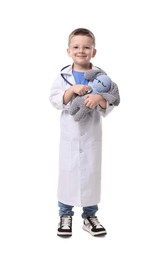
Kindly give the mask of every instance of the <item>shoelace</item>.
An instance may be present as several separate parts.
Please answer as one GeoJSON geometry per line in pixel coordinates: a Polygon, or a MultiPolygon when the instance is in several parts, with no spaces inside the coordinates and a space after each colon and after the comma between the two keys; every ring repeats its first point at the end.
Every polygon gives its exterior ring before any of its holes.
{"type": "Polygon", "coordinates": [[[62,226],[70,226],[71,224],[71,219],[68,215],[68,217],[62,217],[62,226]]]}
{"type": "Polygon", "coordinates": [[[100,222],[98,221],[97,217],[90,217],[90,220],[94,226],[101,226],[100,222]]]}

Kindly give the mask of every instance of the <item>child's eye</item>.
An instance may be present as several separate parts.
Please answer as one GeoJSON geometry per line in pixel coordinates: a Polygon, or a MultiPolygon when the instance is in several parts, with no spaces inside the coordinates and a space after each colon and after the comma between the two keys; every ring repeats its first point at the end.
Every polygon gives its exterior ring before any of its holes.
{"type": "Polygon", "coordinates": [[[90,51],[92,48],[92,46],[80,46],[76,45],[72,45],[70,46],[72,50],[78,50],[82,48],[83,50],[90,51]]]}

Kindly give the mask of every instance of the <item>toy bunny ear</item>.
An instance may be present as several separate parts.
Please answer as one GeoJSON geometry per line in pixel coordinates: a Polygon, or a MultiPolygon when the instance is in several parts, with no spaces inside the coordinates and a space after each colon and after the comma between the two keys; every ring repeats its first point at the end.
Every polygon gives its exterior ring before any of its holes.
{"type": "Polygon", "coordinates": [[[84,78],[87,80],[92,81],[98,76],[103,75],[107,75],[103,70],[99,69],[93,69],[95,70],[90,70],[86,72],[85,71],[84,78]]]}

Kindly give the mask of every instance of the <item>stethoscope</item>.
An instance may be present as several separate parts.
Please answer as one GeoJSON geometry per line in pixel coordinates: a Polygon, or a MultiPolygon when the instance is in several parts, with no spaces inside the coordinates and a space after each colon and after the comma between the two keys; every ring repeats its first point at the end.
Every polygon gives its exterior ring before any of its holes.
{"type": "MultiPolygon", "coordinates": [[[[66,82],[70,85],[73,86],[73,84],[66,79],[64,75],[64,74],[61,73],[61,76],[65,81],[66,82]]],[[[61,69],[61,71],[70,66],[72,65],[68,65],[64,67],[61,69]]],[[[92,89],[87,92],[87,93],[91,93],[92,91],[92,89]]],[[[101,69],[99,67],[96,68],[101,69]]]]}
{"type": "MultiPolygon", "coordinates": [[[[64,76],[65,75],[61,73],[61,77],[71,86],[73,86],[73,84],[67,80],[64,76]]],[[[87,92],[86,94],[88,94],[92,93],[93,89],[91,87],[87,92]]],[[[61,71],[65,69],[70,66],[72,65],[68,65],[66,66],[65,67],[61,69],[61,71]]],[[[85,94],[84,93],[84,95],[85,95],[85,94]]]]}
{"type": "MultiPolygon", "coordinates": [[[[70,85],[72,85],[70,86],[74,85],[65,78],[64,74],[61,73],[61,77],[70,85]]],[[[70,66],[71,65],[68,65],[66,66],[61,69],[61,71],[70,66]]]]}
{"type": "MultiPolygon", "coordinates": [[[[73,86],[73,84],[66,79],[64,75],[64,74],[61,73],[61,76],[65,81],[66,82],[70,85],[73,86]]],[[[91,87],[90,91],[89,89],[86,94],[89,94],[93,91],[91,87]]],[[[71,65],[68,65],[64,67],[61,69],[61,71],[70,66],[71,65]]]]}

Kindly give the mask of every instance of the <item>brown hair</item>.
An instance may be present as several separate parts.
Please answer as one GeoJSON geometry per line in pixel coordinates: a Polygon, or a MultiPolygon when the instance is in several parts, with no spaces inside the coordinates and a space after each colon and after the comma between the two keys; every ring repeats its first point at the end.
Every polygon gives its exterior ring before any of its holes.
{"type": "Polygon", "coordinates": [[[70,41],[73,36],[82,35],[90,37],[93,41],[93,45],[95,46],[95,37],[93,33],[89,30],[85,28],[77,28],[79,29],[75,29],[74,32],[73,30],[69,36],[68,41],[68,46],[70,43],[70,41]]]}

